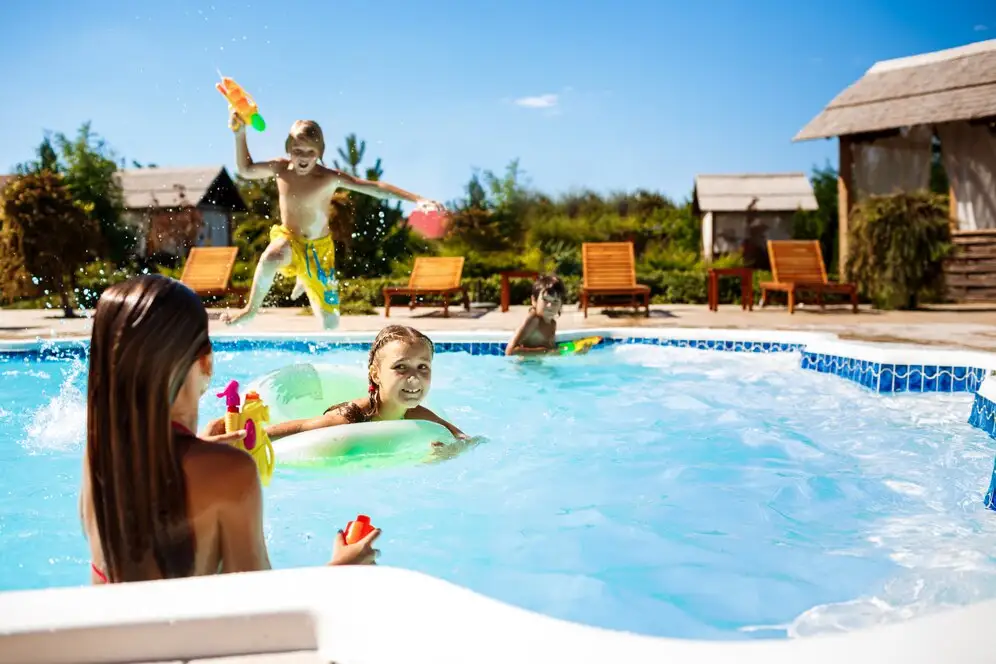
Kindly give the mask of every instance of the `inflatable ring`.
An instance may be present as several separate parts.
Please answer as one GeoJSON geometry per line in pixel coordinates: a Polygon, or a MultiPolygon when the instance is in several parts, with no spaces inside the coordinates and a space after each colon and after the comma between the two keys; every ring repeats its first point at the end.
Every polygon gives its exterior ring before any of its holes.
{"type": "Polygon", "coordinates": [[[367,370],[356,367],[303,363],[299,363],[286,366],[259,377],[250,384],[248,389],[257,392],[262,400],[269,407],[270,425],[278,424],[291,420],[319,417],[331,406],[355,399],[368,393],[367,370]]]}
{"type": "MultiPolygon", "coordinates": [[[[436,423],[422,420],[398,420],[339,425],[300,433],[273,442],[277,465],[333,467],[355,469],[409,465],[426,460],[434,442],[451,443],[456,440],[447,428],[436,423]]],[[[352,400],[368,392],[367,374],[365,368],[305,363],[299,363],[286,366],[253,380],[248,389],[256,391],[269,408],[271,426],[292,420],[319,417],[332,405],[352,400]]]]}
{"type": "Polygon", "coordinates": [[[432,444],[438,441],[446,445],[456,441],[447,428],[434,422],[422,420],[398,420],[339,425],[300,433],[279,440],[274,443],[277,461],[280,465],[309,466],[354,470],[380,468],[417,464],[429,459],[432,444]]]}

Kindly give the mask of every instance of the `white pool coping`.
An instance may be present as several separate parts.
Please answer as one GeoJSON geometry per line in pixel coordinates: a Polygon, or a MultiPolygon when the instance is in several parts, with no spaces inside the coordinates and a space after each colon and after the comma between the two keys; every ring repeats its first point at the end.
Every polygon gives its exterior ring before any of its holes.
{"type": "Polygon", "coordinates": [[[296,569],[111,586],[0,593],[0,664],[80,664],[187,659],[315,649],[324,660],[345,664],[521,664],[580,663],[673,664],[721,662],[744,664],[881,664],[886,661],[907,664],[991,664],[996,636],[991,626],[996,600],[934,614],[903,623],[843,634],[791,640],[703,641],[651,637],[584,626],[523,610],[423,574],[390,567],[296,569]]]}
{"type": "MultiPolygon", "coordinates": [[[[870,342],[842,340],[834,333],[809,331],[758,329],[608,327],[561,330],[557,335],[559,341],[594,336],[621,339],[634,337],[664,339],[734,341],[738,342],[798,344],[806,352],[831,355],[886,364],[926,366],[957,366],[981,368],[996,372],[996,353],[944,348],[911,344],[870,342]]],[[[260,342],[295,341],[321,343],[370,343],[377,332],[245,333],[228,330],[210,335],[215,341],[244,339],[260,342]]],[[[89,344],[89,336],[0,341],[0,352],[12,353],[76,347],[89,344]]],[[[509,341],[509,332],[502,330],[483,330],[479,331],[432,331],[429,337],[436,343],[500,343],[509,341]]]]}
{"type": "MultiPolygon", "coordinates": [[[[0,664],[130,662],[230,656],[254,653],[317,650],[324,659],[344,664],[565,662],[687,663],[722,662],[769,664],[877,663],[930,664],[941,662],[980,664],[996,661],[996,635],[989,630],[996,600],[944,611],[898,624],[821,637],[751,641],[701,641],[659,638],[583,626],[520,609],[432,577],[395,567],[311,568],[110,586],[65,588],[18,592],[0,592],[0,664]]],[[[785,343],[803,345],[804,351],[899,365],[961,366],[996,369],[996,354],[905,345],[841,341],[834,334],[803,331],[623,327],[562,331],[557,338],[568,339],[591,336],[785,343]]],[[[376,333],[224,333],[211,334],[213,339],[250,339],[257,341],[371,342],[376,333]]],[[[86,337],[0,341],[0,352],[22,352],[79,345],[86,337]]],[[[505,342],[510,337],[507,331],[432,332],[433,342],[505,342]]],[[[978,393],[996,401],[996,381],[985,379],[978,393]]]]}
{"type": "MultiPolygon", "coordinates": [[[[837,340],[837,335],[830,333],[805,331],[753,329],[675,328],[620,327],[616,328],[588,328],[559,330],[557,334],[557,339],[566,340],[595,336],[622,338],[637,336],[648,338],[702,340],[727,340],[731,341],[805,344],[837,340]]],[[[309,333],[287,332],[240,332],[227,330],[210,334],[213,340],[228,340],[247,339],[259,342],[292,340],[299,341],[355,343],[370,343],[378,332],[315,332],[309,333]]],[[[89,336],[74,336],[70,337],[0,340],[0,352],[30,352],[43,348],[55,349],[89,343],[89,336]]],[[[432,331],[427,333],[434,342],[450,343],[463,342],[508,342],[512,335],[506,330],[480,330],[476,331],[432,331]]]]}

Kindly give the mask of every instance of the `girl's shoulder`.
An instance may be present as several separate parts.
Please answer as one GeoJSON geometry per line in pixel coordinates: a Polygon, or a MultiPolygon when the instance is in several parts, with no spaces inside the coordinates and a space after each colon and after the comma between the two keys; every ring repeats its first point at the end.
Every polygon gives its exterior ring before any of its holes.
{"type": "Polygon", "coordinates": [[[370,401],[369,397],[362,397],[349,401],[343,402],[329,407],[324,414],[338,415],[352,423],[366,421],[367,418],[365,414],[369,411],[370,405],[370,401]]]}

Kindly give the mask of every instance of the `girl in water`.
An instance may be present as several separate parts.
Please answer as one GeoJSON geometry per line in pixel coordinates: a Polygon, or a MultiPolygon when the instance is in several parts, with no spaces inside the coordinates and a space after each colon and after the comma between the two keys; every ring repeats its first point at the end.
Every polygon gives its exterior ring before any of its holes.
{"type": "MultiPolygon", "coordinates": [[[[274,440],[299,433],[336,425],[402,419],[431,421],[446,427],[459,442],[447,445],[441,442],[433,443],[433,452],[439,457],[450,457],[468,447],[473,440],[454,425],[441,418],[421,404],[427,397],[431,385],[434,345],[428,337],[414,328],[400,325],[384,327],[372,343],[368,358],[368,396],[330,406],[321,417],[289,421],[266,428],[268,435],[274,440]]],[[[210,433],[224,432],[223,418],[211,423],[210,433]]]]}
{"type": "MultiPolygon", "coordinates": [[[[262,493],[255,463],[246,453],[223,443],[246,432],[197,436],[198,402],[211,383],[213,361],[207,314],[198,296],[177,280],[147,274],[110,287],[100,297],[93,320],[87,389],[87,429],[80,508],[84,532],[89,542],[92,583],[125,582],[271,569],[263,534],[262,493]]],[[[372,563],[378,552],[371,547],[380,531],[376,530],[358,543],[347,545],[341,530],[334,542],[331,564],[372,563]]]]}

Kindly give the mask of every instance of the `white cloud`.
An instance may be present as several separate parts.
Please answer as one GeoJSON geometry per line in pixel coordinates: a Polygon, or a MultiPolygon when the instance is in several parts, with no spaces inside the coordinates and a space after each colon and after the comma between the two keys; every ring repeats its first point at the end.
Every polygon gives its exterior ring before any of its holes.
{"type": "Polygon", "coordinates": [[[517,105],[525,108],[540,109],[547,109],[556,107],[558,103],[558,94],[545,94],[537,96],[519,98],[513,102],[517,105]]]}
{"type": "Polygon", "coordinates": [[[982,31],[986,31],[988,28],[988,26],[982,24],[978,24],[974,26],[974,31],[980,32],[982,31]]]}

